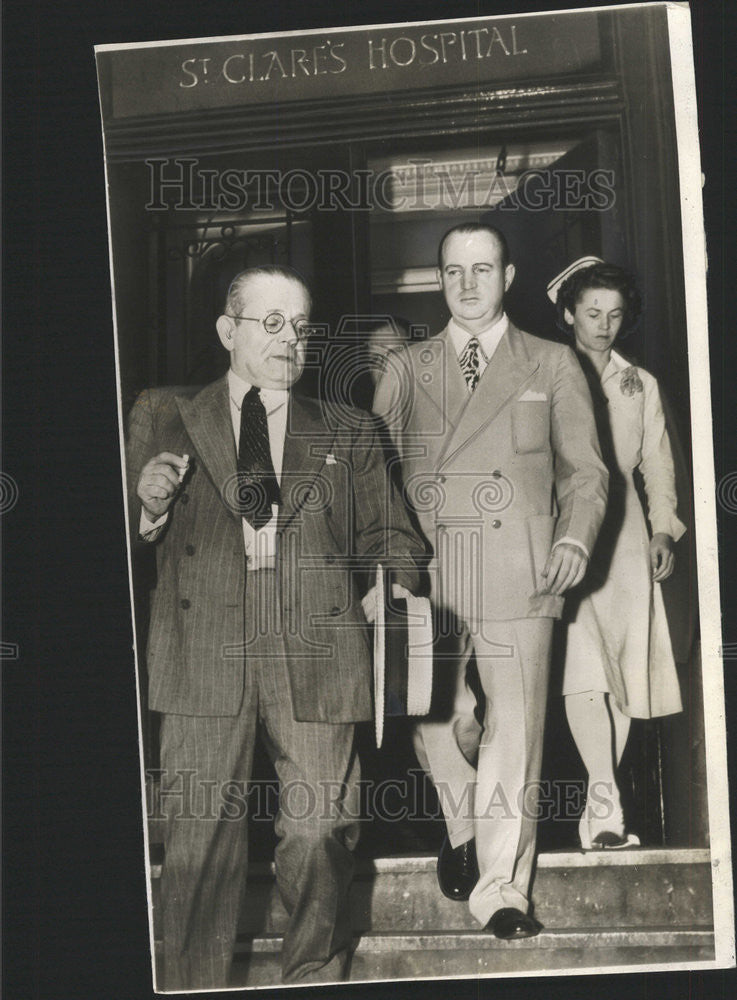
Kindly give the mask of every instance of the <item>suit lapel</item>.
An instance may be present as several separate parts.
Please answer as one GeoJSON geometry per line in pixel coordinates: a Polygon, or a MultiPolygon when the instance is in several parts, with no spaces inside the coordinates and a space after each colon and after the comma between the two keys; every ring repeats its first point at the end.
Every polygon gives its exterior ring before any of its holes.
{"type": "MultiPolygon", "coordinates": [[[[459,365],[455,350],[447,327],[440,334],[421,344],[411,357],[412,373],[421,398],[430,402],[436,411],[439,418],[438,426],[445,428],[444,438],[437,443],[440,448],[450,440],[470,398],[465,379],[459,365]]],[[[433,426],[433,418],[427,421],[427,426],[433,426]]]]}
{"type": "Polygon", "coordinates": [[[240,519],[228,499],[229,488],[234,493],[236,470],[236,452],[231,419],[227,378],[224,377],[206,387],[195,398],[175,397],[183,424],[195,447],[200,460],[232,516],[240,519]]]}
{"type": "Polygon", "coordinates": [[[335,437],[335,429],[331,430],[325,422],[320,404],[316,401],[298,395],[293,392],[289,396],[289,406],[283,456],[281,484],[282,490],[282,505],[279,512],[277,529],[280,533],[290,522],[307,498],[310,484],[314,481],[324,464],[335,437]]]}
{"type": "Polygon", "coordinates": [[[475,390],[460,413],[454,430],[448,440],[438,466],[446,464],[477,437],[517,393],[521,385],[530,378],[539,367],[539,360],[530,357],[519,331],[510,323],[506,332],[500,341],[475,390]]]}
{"type": "Polygon", "coordinates": [[[469,395],[464,377],[461,371],[448,327],[429,340],[420,344],[413,355],[413,374],[418,386],[437,408],[449,416],[453,416],[461,409],[469,395]]]}

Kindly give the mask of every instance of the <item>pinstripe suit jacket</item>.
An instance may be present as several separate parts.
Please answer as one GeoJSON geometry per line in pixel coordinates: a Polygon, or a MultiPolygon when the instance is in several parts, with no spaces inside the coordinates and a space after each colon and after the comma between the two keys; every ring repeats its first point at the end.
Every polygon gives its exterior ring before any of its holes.
{"type": "MultiPolygon", "coordinates": [[[[281,607],[279,625],[284,654],[288,661],[294,717],[299,721],[348,722],[369,719],[372,714],[370,653],[366,625],[358,597],[363,575],[379,562],[394,568],[395,580],[415,592],[419,584],[418,563],[425,551],[386,472],[384,457],[372,418],[354,409],[338,419],[314,401],[290,393],[281,485],[283,502],[277,524],[277,574],[281,607]]],[[[129,422],[127,465],[132,539],[137,539],[141,506],[135,491],[143,465],[161,451],[190,455],[190,471],[171,508],[165,527],[157,539],[157,580],[152,599],[147,659],[151,708],[163,712],[192,715],[235,715],[240,707],[252,624],[244,619],[246,564],[241,517],[235,506],[236,452],[229,407],[227,380],[223,378],[196,393],[165,388],[145,391],[133,407],[129,422]]]]}

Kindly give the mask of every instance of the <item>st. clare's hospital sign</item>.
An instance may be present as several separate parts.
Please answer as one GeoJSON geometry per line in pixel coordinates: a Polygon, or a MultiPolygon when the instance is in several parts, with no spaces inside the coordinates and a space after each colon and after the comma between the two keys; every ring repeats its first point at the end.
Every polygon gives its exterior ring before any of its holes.
{"type": "Polygon", "coordinates": [[[349,29],[331,29],[213,41],[198,41],[136,46],[98,51],[98,59],[110,75],[113,96],[104,117],[116,119],[239,105],[315,99],[364,93],[489,82],[546,79],[596,67],[601,58],[597,13],[578,14],[500,18],[349,29]]]}

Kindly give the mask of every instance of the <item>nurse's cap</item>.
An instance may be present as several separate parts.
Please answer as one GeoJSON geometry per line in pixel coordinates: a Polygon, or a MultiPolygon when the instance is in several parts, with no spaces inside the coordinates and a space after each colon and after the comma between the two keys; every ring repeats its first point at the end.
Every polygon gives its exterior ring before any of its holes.
{"type": "Polygon", "coordinates": [[[556,304],[559,291],[561,286],[572,274],[581,269],[604,262],[601,258],[594,256],[585,256],[578,259],[569,265],[559,274],[547,284],[547,294],[552,303],[556,304]]]}

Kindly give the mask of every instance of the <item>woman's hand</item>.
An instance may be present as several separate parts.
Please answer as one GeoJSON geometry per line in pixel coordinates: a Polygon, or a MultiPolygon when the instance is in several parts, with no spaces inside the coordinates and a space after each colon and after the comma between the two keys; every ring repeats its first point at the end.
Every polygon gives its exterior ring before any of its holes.
{"type": "Polygon", "coordinates": [[[650,541],[649,550],[650,562],[652,573],[652,581],[657,582],[662,582],[672,574],[675,564],[675,558],[673,550],[674,543],[672,537],[666,533],[655,533],[650,541]]]}

